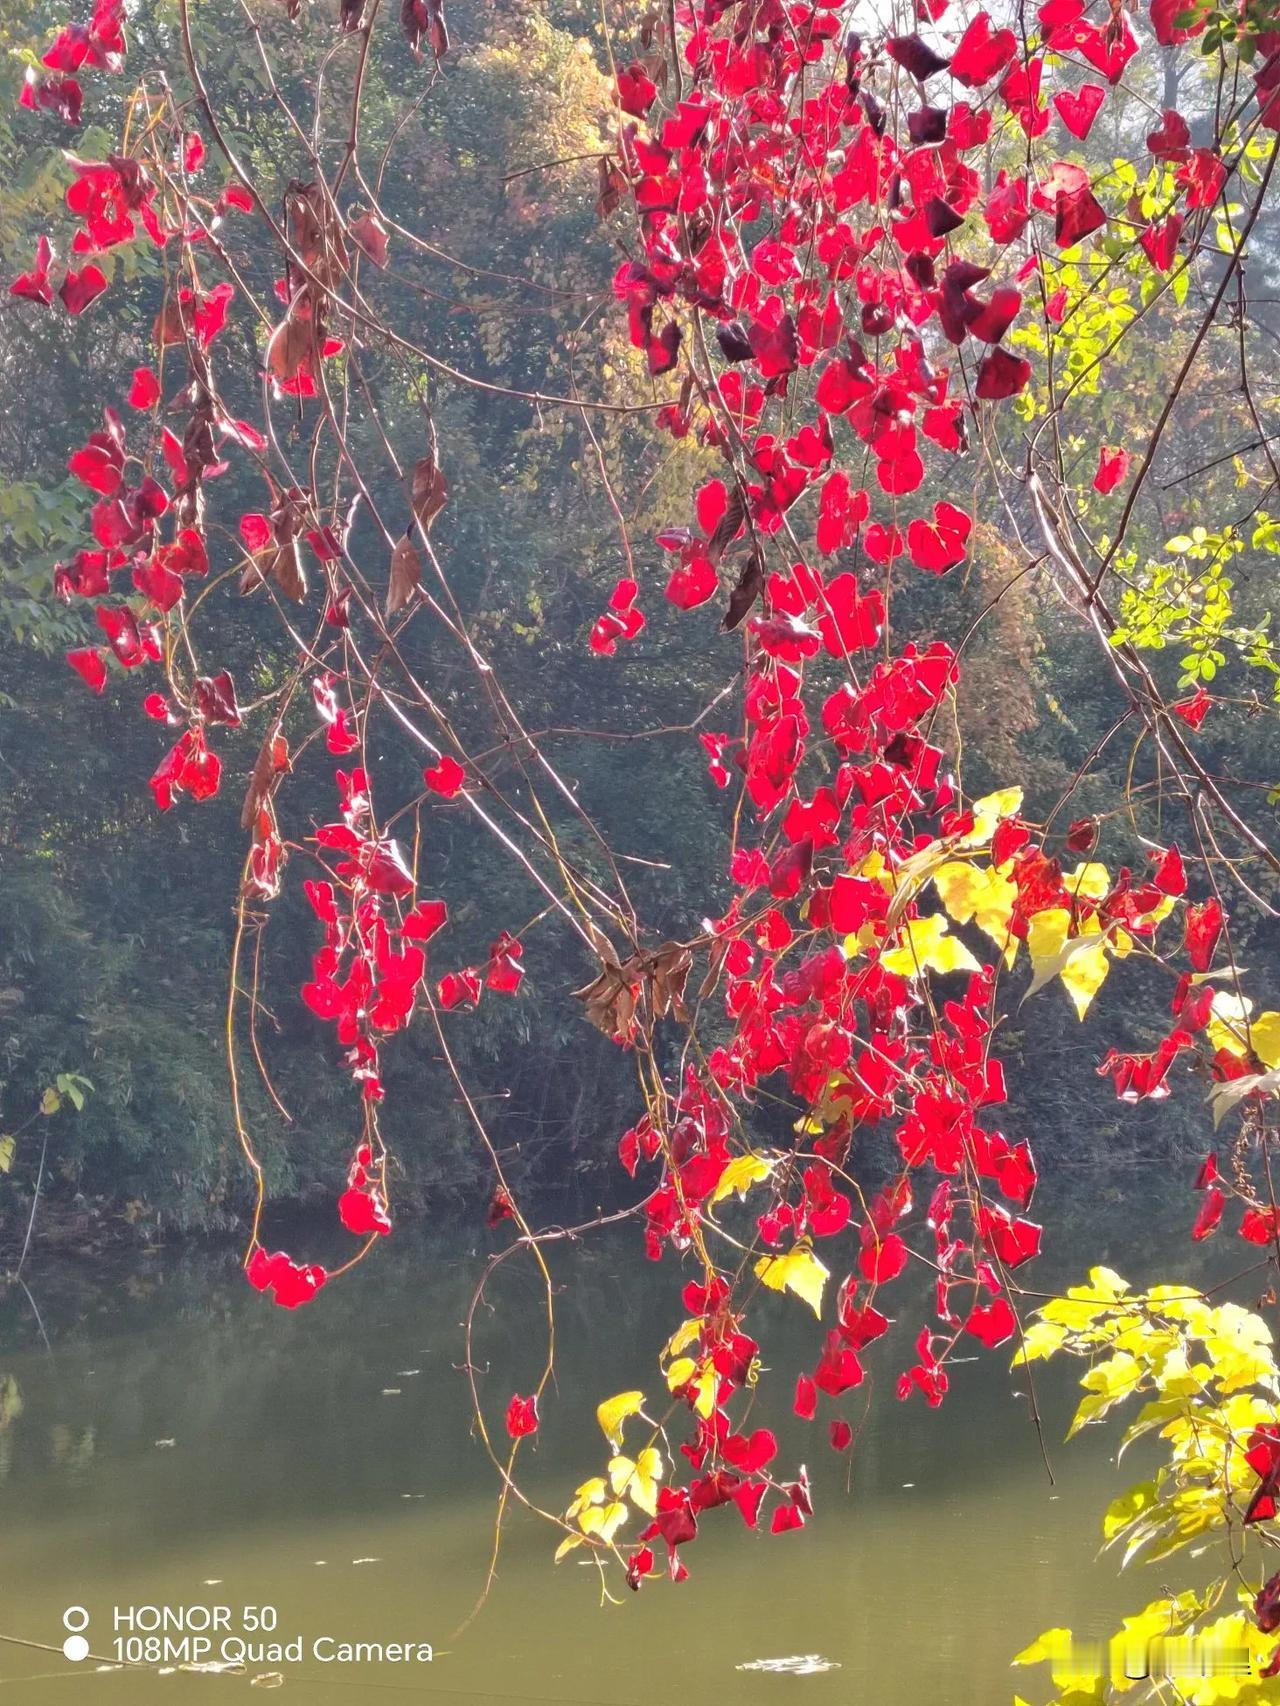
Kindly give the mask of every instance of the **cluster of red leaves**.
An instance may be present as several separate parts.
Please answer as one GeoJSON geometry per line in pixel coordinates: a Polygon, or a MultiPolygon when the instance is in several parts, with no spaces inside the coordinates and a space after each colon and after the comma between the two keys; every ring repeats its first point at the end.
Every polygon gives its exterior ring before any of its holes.
{"type": "MultiPolygon", "coordinates": [[[[723,625],[747,635],[743,733],[700,735],[717,787],[739,777],[760,824],[759,844],[736,843],[730,870],[737,896],[712,927],[729,1035],[667,1103],[622,1137],[626,1170],[661,1169],[645,1205],[647,1251],[706,1254],[711,1205],[759,1089],[777,1079],[811,1115],[793,1164],[775,1171],[754,1234],[766,1251],[839,1251],[853,1234],[857,1251],[815,1366],[799,1379],[794,1410],[806,1420],[863,1380],[862,1350],[890,1326],[877,1295],[907,1269],[922,1221],[935,1280],[936,1323],[920,1325],[897,1392],[940,1403],[960,1334],[997,1346],[1017,1331],[1006,1275],[1038,1253],[1041,1228],[1025,1214],[1036,1180],[1029,1149],[989,1126],[1006,1086],[991,1049],[994,979],[990,967],[970,976],[962,993],[926,1004],[924,979],[890,972],[879,957],[919,911],[894,905],[895,880],[934,836],[955,845],[974,829],[928,730],[958,671],[945,644],[879,656],[888,581],[899,558],[938,576],[965,562],[972,518],[949,502],[915,503],[931,460],[963,456],[975,412],[1026,389],[1033,368],[1007,341],[1020,316],[1039,311],[1039,253],[1105,235],[1112,219],[1082,165],[1028,151],[1026,170],[983,178],[987,142],[1012,125],[1034,142],[1057,117],[1083,139],[1140,44],[1128,14],[1114,7],[1097,22],[1081,0],[1046,0],[1031,50],[984,13],[950,28],[946,0],[920,0],[921,33],[864,40],[821,3],[740,13],[709,4],[684,12],[672,51],[684,75],[670,105],[658,106],[671,67],[658,52],[619,71],[619,162],[634,203],[643,250],[617,271],[613,288],[651,375],[684,374],[678,401],[657,415],[659,429],[721,453],[729,471],[702,484],[691,524],[664,529],[656,543],[675,558],[665,596],[687,612],[727,593],[723,625]],[[870,1201],[852,1201],[847,1165],[854,1136],[888,1123],[900,1167],[870,1201]],[[1083,59],[1103,80],[1047,93],[1049,71],[1083,59]],[[810,699],[810,678],[827,659],[844,666],[848,679],[810,699]],[[828,772],[814,787],[805,757],[820,742],[828,772]],[[767,553],[785,532],[784,562],[770,570],[767,553]],[[869,466],[873,478],[855,488],[850,465],[869,466]]],[[[753,1525],[775,1448],[762,1429],[745,1442],[730,1417],[758,1348],[742,1327],[747,1298],[718,1273],[684,1293],[701,1326],[696,1361],[714,1368],[714,1406],[690,1383],[692,1482],[668,1487],[627,1573],[633,1587],[655,1567],[648,1542],[664,1539],[674,1577],[703,1510],[732,1500],[753,1525]]],[[[1017,887],[1011,934],[1024,940],[1036,914],[1065,908],[1072,936],[1087,928],[1147,940],[1188,885],[1176,847],[1091,899],[1065,879],[1061,859],[1013,815],[997,826],[990,856],[1017,887]]],[[[1146,146],[1175,169],[1176,200],[1136,234],[1150,266],[1170,270],[1188,216],[1211,206],[1227,177],[1224,162],[1168,110],[1146,146]]],[[[1171,1030],[1151,1056],[1109,1055],[1100,1068],[1126,1100],[1167,1095],[1170,1065],[1207,1025],[1212,991],[1185,974],[1177,987],[1171,1030]]],[[[1209,970],[1223,919],[1216,900],[1186,908],[1186,952],[1194,973],[1209,970]]],[[[1129,453],[1103,445],[1093,486],[1105,497],[1128,477],[1129,453]]],[[[801,1526],[809,1508],[807,1487],[781,1486],[773,1530],[801,1526]]],[[[1267,123],[1280,123],[1280,72],[1257,78],[1267,123]]],[[[1164,1],[1154,0],[1156,40],[1187,40],[1164,1]]],[[[1065,849],[1088,854],[1098,835],[1092,818],[1070,827],[1065,849]]],[[[1211,703],[1202,693],[1175,710],[1194,730],[1211,703]]],[[[851,1424],[837,1415],[829,1428],[836,1450],[851,1443],[851,1424]]],[[[590,643],[611,653],[615,636],[602,618],[590,643]]],[[[1216,1076],[1241,1070],[1219,1056],[1216,1076]]]]}
{"type": "MultiPolygon", "coordinates": [[[[56,294],[77,314],[107,287],[97,256],[140,240],[175,252],[174,279],[151,331],[157,357],[165,356],[165,384],[150,365],[134,369],[126,405],[142,417],[142,432],[131,433],[119,408],[104,408],[104,427],[70,455],[68,469],[94,496],[87,523],[93,541],[55,569],[54,590],[62,600],[91,600],[102,642],[70,649],[66,660],[95,693],[106,691],[112,659],[127,673],[151,665],[165,669],[167,690],[148,693],[142,711],[174,732],[150,779],[159,810],[216,795],[224,766],[209,741],[215,725],[234,730],[245,720],[228,670],[185,675],[178,660],[193,644],[185,619],[191,585],[209,577],[205,484],[226,470],[230,448],[262,456],[269,440],[248,422],[229,417],[220,400],[213,363],[236,291],[231,281],[204,282],[200,248],[228,211],[254,212],[254,197],[238,183],[206,195],[195,182],[205,165],[205,143],[174,120],[168,133],[157,123],[136,135],[129,150],[97,161],[69,157],[70,264],[55,292],[53,240],[41,236],[33,266],[9,287],[15,296],[48,308],[56,294]],[[185,360],[183,384],[171,377],[185,360]]],[[[375,1109],[383,1095],[379,1049],[386,1037],[408,1025],[423,989],[427,943],[448,919],[443,901],[414,901],[415,879],[397,842],[376,832],[366,771],[337,772],[341,813],[313,836],[321,873],[305,889],[325,934],[301,997],[316,1016],[333,1025],[342,1063],[362,1092],[366,1133],[376,1134],[375,1109]]],[[[302,288],[276,287],[288,313],[269,341],[267,363],[278,394],[315,395],[314,361],[342,348],[323,332],[328,290],[347,262],[343,238],[331,225],[324,198],[305,185],[291,192],[291,236],[311,275],[302,288]]],[[[241,592],[269,584],[287,599],[306,596],[303,540],[324,571],[341,557],[333,531],[307,524],[303,493],[278,487],[268,474],[269,508],[238,519],[245,555],[241,592]]],[[[28,75],[22,106],[79,122],[84,98],[74,73],[121,70],[125,51],[121,0],[98,0],[89,24],[69,23],[44,57],[48,75],[28,75]]],[[[279,724],[269,727],[250,780],[241,820],[252,837],[244,884],[246,896],[260,902],[278,894],[288,851],[277,822],[274,793],[293,761],[279,724]]],[[[372,1239],[390,1232],[382,1151],[364,1138],[355,1149],[337,1214],[347,1231],[372,1239]]],[[[483,988],[514,995],[523,979],[522,943],[504,930],[484,966],[445,975],[436,996],[443,1008],[477,1001],[483,988]]],[[[292,1309],[316,1296],[327,1274],[255,1243],[245,1270],[252,1285],[292,1309]]],[[[344,679],[322,672],[311,683],[329,754],[344,758],[360,746],[359,724],[344,679]]],[[[423,775],[428,792],[452,800],[467,781],[461,765],[446,755],[423,775]]],[[[442,8],[432,2],[408,30],[415,53],[426,38],[439,53],[445,46],[442,8]]],[[[353,222],[350,235],[375,264],[386,264],[386,232],[368,215],[353,222]]],[[[334,581],[326,617],[332,627],[348,627],[350,589],[334,581]]]]}

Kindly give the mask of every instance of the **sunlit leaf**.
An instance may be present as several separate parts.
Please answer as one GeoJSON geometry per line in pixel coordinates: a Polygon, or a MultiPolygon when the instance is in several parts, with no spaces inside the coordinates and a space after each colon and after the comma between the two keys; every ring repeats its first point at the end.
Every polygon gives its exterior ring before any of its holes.
{"type": "Polygon", "coordinates": [[[793,1250],[776,1257],[762,1257],[755,1265],[755,1273],[764,1285],[777,1291],[789,1290],[809,1305],[818,1317],[821,1313],[824,1287],[830,1272],[805,1245],[797,1245],[793,1250]]]}
{"type": "Polygon", "coordinates": [[[899,976],[910,977],[921,971],[930,970],[943,974],[958,971],[978,971],[980,964],[959,939],[949,935],[946,918],[939,913],[908,921],[902,930],[903,944],[882,954],[880,962],[884,969],[899,976]]]}
{"type": "Polygon", "coordinates": [[[729,1163],[722,1174],[711,1199],[713,1206],[735,1193],[743,1201],[751,1186],[768,1178],[776,1165],[775,1161],[754,1153],[736,1157],[729,1163]]]}
{"type": "Polygon", "coordinates": [[[639,1412],[645,1402],[643,1391],[628,1391],[619,1394],[601,1403],[597,1408],[597,1419],[602,1431],[616,1450],[621,1445],[623,1424],[629,1417],[639,1412]]]}

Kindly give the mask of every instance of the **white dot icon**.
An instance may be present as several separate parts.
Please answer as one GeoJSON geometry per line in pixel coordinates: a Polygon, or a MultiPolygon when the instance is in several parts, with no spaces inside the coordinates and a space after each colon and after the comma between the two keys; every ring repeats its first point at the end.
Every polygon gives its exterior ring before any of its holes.
{"type": "Polygon", "coordinates": [[[64,1628],[74,1633],[82,1633],[88,1626],[90,1619],[88,1610],[82,1606],[72,1605],[65,1610],[62,1617],[64,1628]]]}
{"type": "Polygon", "coordinates": [[[70,1662],[81,1662],[89,1656],[90,1644],[84,1636],[79,1634],[67,1636],[62,1648],[64,1655],[70,1662]]]}

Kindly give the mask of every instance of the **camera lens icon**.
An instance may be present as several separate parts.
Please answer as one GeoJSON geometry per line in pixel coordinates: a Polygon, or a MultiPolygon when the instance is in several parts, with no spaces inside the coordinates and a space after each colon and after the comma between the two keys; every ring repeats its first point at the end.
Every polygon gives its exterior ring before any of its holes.
{"type": "Polygon", "coordinates": [[[64,1627],[70,1632],[62,1647],[63,1654],[70,1662],[80,1662],[89,1656],[90,1645],[83,1633],[90,1621],[88,1610],[81,1606],[70,1606],[64,1611],[62,1619],[64,1627]]]}

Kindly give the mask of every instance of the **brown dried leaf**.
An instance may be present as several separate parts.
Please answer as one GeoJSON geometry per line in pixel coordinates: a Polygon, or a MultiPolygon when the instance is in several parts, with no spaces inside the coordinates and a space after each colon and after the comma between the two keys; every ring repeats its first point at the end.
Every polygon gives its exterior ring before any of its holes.
{"type": "Polygon", "coordinates": [[[763,588],[764,580],[763,566],[759,554],[754,551],[744,564],[730,596],[729,603],[723,621],[724,630],[731,631],[737,628],[749,612],[763,588]]]}
{"type": "Polygon", "coordinates": [[[729,493],[724,513],[708,542],[707,553],[712,564],[718,564],[724,551],[733,540],[745,521],[745,506],[740,490],[735,486],[729,493]]]}
{"type": "Polygon", "coordinates": [[[314,181],[308,184],[292,183],[289,187],[294,246],[312,275],[322,285],[330,288],[337,284],[349,269],[349,254],[343,234],[341,221],[322,182],[314,181]]]}
{"type": "Polygon", "coordinates": [[[267,363],[274,377],[280,381],[292,381],[304,369],[309,368],[316,350],[315,323],[312,318],[292,313],[272,332],[267,351],[267,363]]]}
{"type": "Polygon", "coordinates": [[[677,943],[664,943],[653,957],[651,975],[651,1007],[655,1019],[662,1018],[670,1010],[683,1022],[687,1017],[684,1006],[684,991],[688,975],[692,965],[692,955],[689,949],[677,943]]]}
{"type": "Polygon", "coordinates": [[[270,568],[284,596],[295,602],[302,602],[306,595],[307,583],[297,539],[291,538],[281,544],[275,554],[270,568]]]}
{"type": "Polygon", "coordinates": [[[407,534],[397,542],[392,554],[385,613],[389,618],[409,603],[421,580],[421,557],[407,534]]]}
{"type": "Polygon", "coordinates": [[[268,803],[280,777],[291,768],[287,740],[277,726],[269,731],[259,751],[242,807],[241,828],[246,830],[257,823],[260,814],[268,803]]]}
{"type": "Polygon", "coordinates": [[[389,234],[383,221],[373,211],[365,211],[350,220],[349,229],[352,239],[364,255],[378,268],[385,268],[388,261],[389,234]]]}
{"type": "Polygon", "coordinates": [[[698,992],[699,1001],[706,1000],[714,991],[719,981],[730,942],[729,936],[719,936],[712,941],[709,952],[709,966],[698,992]]]}
{"type": "Polygon", "coordinates": [[[448,491],[447,483],[433,451],[429,451],[414,466],[411,487],[411,507],[424,536],[428,533],[431,523],[447,501],[448,491]]]}
{"type": "Polygon", "coordinates": [[[611,156],[603,155],[597,160],[598,192],[595,206],[597,215],[602,221],[608,219],[620,204],[627,191],[627,180],[611,156]]]}
{"type": "Polygon", "coordinates": [[[439,59],[447,53],[450,45],[442,0],[401,0],[401,24],[412,51],[421,56],[423,39],[427,40],[435,57],[439,59]]]}

